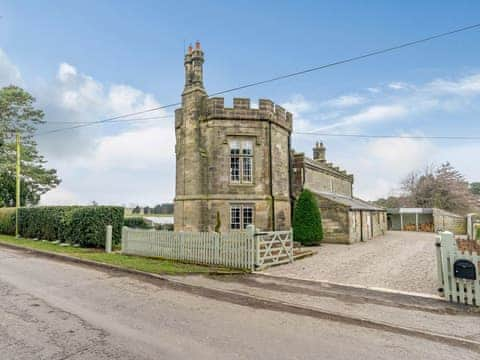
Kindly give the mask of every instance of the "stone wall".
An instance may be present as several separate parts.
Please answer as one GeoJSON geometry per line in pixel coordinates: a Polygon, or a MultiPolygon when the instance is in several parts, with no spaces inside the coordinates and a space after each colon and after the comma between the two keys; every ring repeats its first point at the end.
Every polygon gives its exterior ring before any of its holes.
{"type": "Polygon", "coordinates": [[[351,243],[371,240],[376,237],[384,235],[387,230],[387,221],[386,212],[382,211],[358,210],[351,210],[349,214],[350,228],[350,241],[351,243]]]}
{"type": "Polygon", "coordinates": [[[293,186],[295,195],[298,196],[304,187],[314,192],[327,192],[340,194],[352,197],[353,175],[350,175],[329,163],[322,160],[313,160],[308,158],[302,153],[296,153],[293,157],[293,186]]]}
{"type": "Polygon", "coordinates": [[[466,218],[462,216],[457,215],[448,213],[438,209],[433,209],[434,230],[435,232],[444,231],[449,231],[457,235],[463,235],[467,233],[466,224],[466,218]]]}
{"type": "Polygon", "coordinates": [[[344,206],[323,197],[316,196],[319,208],[321,214],[324,236],[323,242],[328,243],[342,243],[346,244],[350,243],[349,216],[348,207],[344,206]]]}

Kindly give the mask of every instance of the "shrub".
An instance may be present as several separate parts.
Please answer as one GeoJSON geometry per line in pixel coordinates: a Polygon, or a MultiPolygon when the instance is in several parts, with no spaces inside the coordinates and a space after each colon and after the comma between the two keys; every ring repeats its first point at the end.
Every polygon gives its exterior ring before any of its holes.
{"type": "Polygon", "coordinates": [[[149,224],[148,224],[142,216],[136,216],[132,217],[125,217],[124,220],[124,226],[135,228],[147,229],[153,227],[149,224]]]}
{"type": "Polygon", "coordinates": [[[304,190],[299,197],[296,204],[294,212],[293,227],[294,240],[301,243],[303,245],[319,245],[323,237],[323,231],[321,217],[317,202],[313,193],[308,190],[304,190]]]}
{"type": "Polygon", "coordinates": [[[0,234],[7,235],[15,235],[16,225],[16,209],[14,208],[0,208],[0,234]]]}
{"type": "Polygon", "coordinates": [[[106,230],[106,225],[112,225],[113,230],[112,239],[112,243],[115,245],[119,243],[121,239],[121,231],[123,224],[123,207],[107,206],[46,206],[42,207],[19,208],[19,232],[23,237],[32,238],[37,238],[47,240],[58,240],[88,247],[103,247],[105,242],[106,230]]]}
{"type": "Polygon", "coordinates": [[[480,227],[477,227],[476,236],[475,240],[476,238],[476,240],[480,240],[480,227]]]}
{"type": "Polygon", "coordinates": [[[112,225],[112,244],[115,245],[119,244],[121,240],[122,227],[124,223],[124,208],[112,206],[91,206],[87,207],[80,207],[71,211],[69,222],[69,237],[70,241],[84,247],[105,247],[106,225],[112,225]]]}
{"type": "Polygon", "coordinates": [[[219,233],[220,232],[221,224],[220,214],[218,210],[216,214],[216,219],[215,232],[219,233]]]}
{"type": "Polygon", "coordinates": [[[39,206],[41,207],[21,208],[19,210],[19,232],[23,237],[30,238],[37,238],[51,241],[56,240],[65,241],[68,237],[68,228],[69,224],[68,219],[68,213],[79,207],[65,206],[39,206]]]}

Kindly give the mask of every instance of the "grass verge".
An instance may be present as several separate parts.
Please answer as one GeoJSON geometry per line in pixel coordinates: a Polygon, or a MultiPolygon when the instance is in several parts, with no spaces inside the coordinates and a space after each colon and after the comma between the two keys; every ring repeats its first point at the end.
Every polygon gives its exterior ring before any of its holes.
{"type": "Polygon", "coordinates": [[[117,266],[125,268],[157,274],[179,275],[184,274],[234,273],[239,273],[240,271],[222,267],[206,266],[184,263],[158,258],[153,258],[134,256],[117,253],[106,253],[98,249],[85,248],[65,247],[50,243],[51,242],[36,241],[29,239],[17,239],[11,236],[0,235],[0,243],[12,244],[26,248],[39,250],[63,254],[74,257],[117,266]]]}

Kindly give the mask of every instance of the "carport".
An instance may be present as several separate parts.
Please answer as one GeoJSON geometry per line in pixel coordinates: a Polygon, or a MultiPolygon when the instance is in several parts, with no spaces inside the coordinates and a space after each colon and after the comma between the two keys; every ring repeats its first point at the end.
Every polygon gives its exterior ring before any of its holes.
{"type": "Polygon", "coordinates": [[[404,230],[427,231],[433,231],[434,227],[433,228],[434,220],[432,208],[391,208],[387,210],[388,229],[400,231],[404,230]]]}

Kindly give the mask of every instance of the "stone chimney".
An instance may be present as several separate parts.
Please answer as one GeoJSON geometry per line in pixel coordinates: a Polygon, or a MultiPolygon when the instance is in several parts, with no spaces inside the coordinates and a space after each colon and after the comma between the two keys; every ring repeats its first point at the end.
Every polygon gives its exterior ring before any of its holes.
{"type": "Polygon", "coordinates": [[[194,49],[191,45],[188,48],[187,54],[185,54],[184,67],[185,65],[185,91],[193,89],[204,89],[203,82],[203,72],[204,54],[201,48],[200,42],[196,41],[194,49]]]}
{"type": "Polygon", "coordinates": [[[313,149],[313,160],[321,162],[326,162],[326,149],[322,142],[316,142],[315,146],[313,149]]]}

